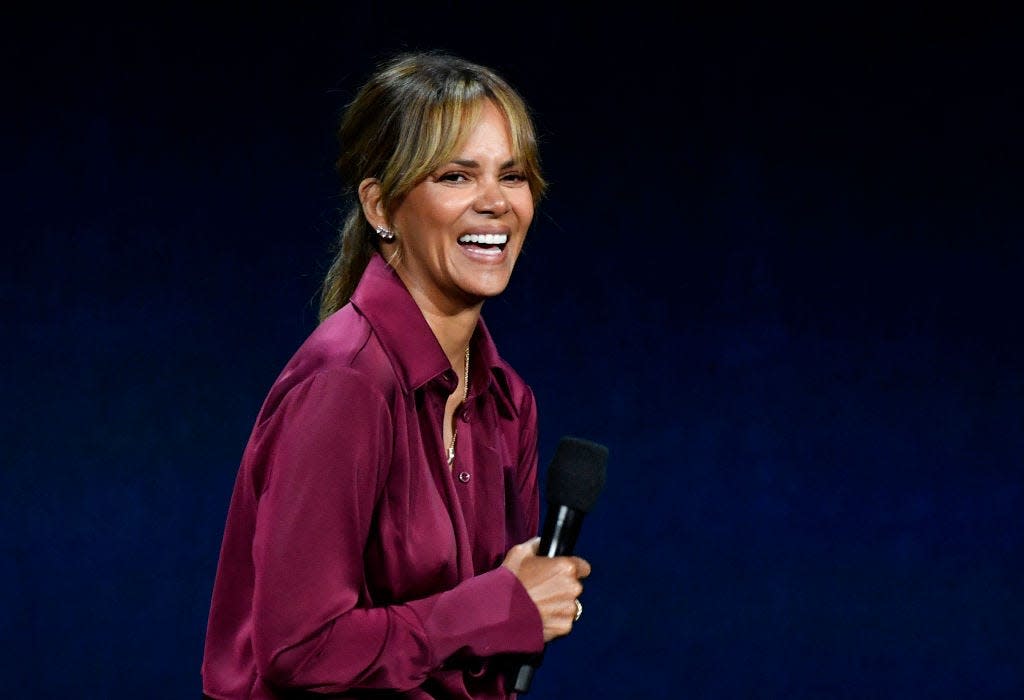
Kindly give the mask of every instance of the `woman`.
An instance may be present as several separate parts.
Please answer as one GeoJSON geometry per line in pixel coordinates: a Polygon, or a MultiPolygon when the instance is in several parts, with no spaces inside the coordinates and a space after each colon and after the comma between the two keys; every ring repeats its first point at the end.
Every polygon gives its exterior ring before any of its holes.
{"type": "Polygon", "coordinates": [[[353,201],[322,293],[321,322],[288,363],[268,394],[246,447],[230,505],[213,593],[202,672],[205,695],[215,698],[276,698],[311,692],[345,697],[512,698],[508,676],[528,654],[570,631],[580,609],[578,598],[591,565],[579,557],[538,557],[537,420],[534,396],[528,385],[498,354],[481,316],[483,302],[505,290],[544,187],[530,114],[518,93],[490,69],[450,55],[428,52],[400,55],[381,65],[358,92],[341,119],[338,170],[353,201]]]}

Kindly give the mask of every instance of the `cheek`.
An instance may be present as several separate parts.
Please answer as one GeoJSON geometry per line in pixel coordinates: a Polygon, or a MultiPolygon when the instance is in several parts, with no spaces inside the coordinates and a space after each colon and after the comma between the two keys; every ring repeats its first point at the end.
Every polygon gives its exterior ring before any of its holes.
{"type": "Polygon", "coordinates": [[[450,209],[436,205],[426,208],[420,208],[412,212],[406,212],[404,217],[395,221],[400,225],[398,231],[405,231],[405,243],[421,249],[429,249],[442,244],[448,239],[458,217],[450,209]]]}
{"type": "Polygon", "coordinates": [[[405,228],[414,227],[422,231],[435,230],[452,224],[458,217],[460,212],[465,208],[465,204],[459,201],[459,197],[453,197],[449,192],[421,190],[414,189],[406,198],[396,212],[396,223],[404,222],[405,228]]]}
{"type": "Polygon", "coordinates": [[[528,192],[525,195],[514,200],[513,207],[517,213],[520,222],[525,232],[531,223],[534,213],[534,205],[532,197],[528,192]]]}

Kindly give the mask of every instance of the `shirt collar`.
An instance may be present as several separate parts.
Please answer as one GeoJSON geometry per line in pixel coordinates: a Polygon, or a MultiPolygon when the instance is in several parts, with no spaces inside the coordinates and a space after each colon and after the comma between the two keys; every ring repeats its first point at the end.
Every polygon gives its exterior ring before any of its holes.
{"type": "MultiPolygon", "coordinates": [[[[438,380],[447,391],[453,391],[458,381],[440,345],[415,301],[395,271],[376,251],[372,256],[352,296],[351,302],[370,324],[396,369],[406,391],[419,389],[433,380],[438,380]]],[[[482,316],[471,340],[471,361],[469,399],[491,389],[514,413],[519,411],[512,400],[509,381],[502,361],[482,316]]]]}

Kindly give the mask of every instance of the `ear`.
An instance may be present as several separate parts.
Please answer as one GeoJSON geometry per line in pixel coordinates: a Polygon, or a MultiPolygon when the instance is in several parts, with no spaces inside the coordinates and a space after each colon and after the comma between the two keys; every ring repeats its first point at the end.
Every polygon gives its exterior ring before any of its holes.
{"type": "Polygon", "coordinates": [[[381,197],[381,188],[379,180],[375,178],[366,178],[360,182],[358,189],[358,195],[364,215],[371,227],[376,228],[380,227],[389,228],[381,197]]]}

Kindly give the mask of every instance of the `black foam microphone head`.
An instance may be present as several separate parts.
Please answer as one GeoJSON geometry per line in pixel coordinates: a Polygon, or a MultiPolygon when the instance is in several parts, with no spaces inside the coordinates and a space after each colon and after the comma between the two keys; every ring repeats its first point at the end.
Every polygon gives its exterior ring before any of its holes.
{"type": "Polygon", "coordinates": [[[546,498],[549,503],[567,506],[585,513],[591,510],[605,484],[608,447],[583,439],[566,436],[561,439],[548,469],[546,498]]]}

